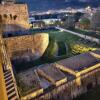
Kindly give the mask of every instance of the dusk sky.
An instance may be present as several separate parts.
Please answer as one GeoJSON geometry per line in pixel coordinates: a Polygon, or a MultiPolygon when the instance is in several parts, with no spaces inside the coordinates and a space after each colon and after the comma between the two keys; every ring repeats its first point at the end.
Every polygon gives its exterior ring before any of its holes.
{"type": "MultiPolygon", "coordinates": [[[[68,0],[17,0],[19,1],[26,2],[28,4],[30,12],[31,11],[43,11],[57,9],[63,9],[69,7],[76,7],[89,6],[87,5],[94,6],[98,6],[99,4],[99,2],[94,2],[96,1],[100,1],[98,0],[86,0],[88,1],[92,1],[93,3],[88,2],[90,3],[84,3],[80,2],[82,3],[77,2],[75,2],[79,0],[70,0],[68,1],[73,1],[68,3],[69,2],[64,2],[68,0]]],[[[82,1],[84,0],[80,0],[82,1]]]]}

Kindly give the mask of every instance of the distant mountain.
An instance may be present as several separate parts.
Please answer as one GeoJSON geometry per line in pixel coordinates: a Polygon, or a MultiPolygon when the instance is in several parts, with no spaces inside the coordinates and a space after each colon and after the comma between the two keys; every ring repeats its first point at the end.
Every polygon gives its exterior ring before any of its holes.
{"type": "Polygon", "coordinates": [[[79,7],[94,6],[94,7],[99,6],[100,6],[100,0],[16,0],[17,2],[21,1],[19,2],[24,2],[28,4],[29,8],[29,11],[44,11],[56,9],[64,9],[68,7],[76,7],[74,8],[79,7]]]}

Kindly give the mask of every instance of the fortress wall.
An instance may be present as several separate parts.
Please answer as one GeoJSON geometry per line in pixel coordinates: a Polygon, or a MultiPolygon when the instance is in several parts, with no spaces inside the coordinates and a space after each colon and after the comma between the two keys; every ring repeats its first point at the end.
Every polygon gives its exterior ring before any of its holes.
{"type": "Polygon", "coordinates": [[[4,5],[0,4],[0,17],[1,17],[4,24],[3,28],[4,26],[4,31],[8,32],[6,31],[10,32],[8,31],[13,31],[24,30],[29,28],[28,17],[29,17],[28,12],[27,4],[11,4],[7,5],[7,4],[4,5]]]}
{"type": "Polygon", "coordinates": [[[44,33],[39,34],[41,33],[33,35],[31,35],[22,36],[7,38],[5,38],[5,43],[7,50],[8,53],[10,57],[22,56],[25,55],[30,56],[28,55],[32,56],[33,54],[34,58],[38,58],[42,56],[48,46],[49,42],[49,38],[48,34],[44,33]]]}
{"type": "Polygon", "coordinates": [[[46,100],[46,99],[50,100],[54,99],[55,100],[55,99],[60,100],[71,100],[82,94],[87,92],[88,91],[89,91],[88,87],[90,84],[90,90],[99,85],[100,85],[100,68],[98,69],[96,69],[88,73],[87,73],[80,77],[82,78],[81,82],[82,80],[82,85],[80,86],[78,86],[76,82],[77,78],[61,85],[61,86],[54,88],[49,88],[51,89],[50,91],[46,91],[43,95],[39,96],[36,98],[34,99],[37,100],[46,100]]]}

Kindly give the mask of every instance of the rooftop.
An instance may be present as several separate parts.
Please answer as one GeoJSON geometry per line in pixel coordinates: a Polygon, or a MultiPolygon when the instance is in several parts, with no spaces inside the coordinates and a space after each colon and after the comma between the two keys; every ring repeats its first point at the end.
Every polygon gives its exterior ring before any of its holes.
{"type": "Polygon", "coordinates": [[[46,64],[42,66],[43,67],[38,68],[37,72],[39,72],[37,73],[43,76],[48,80],[52,82],[54,84],[58,83],[56,82],[63,80],[64,78],[66,82],[67,81],[67,77],[57,68],[53,66],[55,65],[51,64],[46,64]]]}
{"type": "Polygon", "coordinates": [[[29,70],[22,72],[18,74],[19,79],[20,89],[21,87],[23,91],[21,91],[23,95],[26,95],[32,92],[34,92],[40,89],[42,89],[42,87],[40,85],[38,78],[38,76],[37,76],[35,71],[30,69],[29,70]]]}
{"type": "Polygon", "coordinates": [[[95,53],[96,55],[96,52],[99,57],[100,55],[100,51],[98,50],[99,51],[95,51],[91,52],[78,55],[70,58],[59,61],[57,63],[64,66],[65,67],[71,69],[75,71],[81,71],[85,69],[90,67],[91,66],[96,65],[94,64],[99,64],[100,63],[100,59],[98,58],[97,58],[90,53],[95,53]]]}

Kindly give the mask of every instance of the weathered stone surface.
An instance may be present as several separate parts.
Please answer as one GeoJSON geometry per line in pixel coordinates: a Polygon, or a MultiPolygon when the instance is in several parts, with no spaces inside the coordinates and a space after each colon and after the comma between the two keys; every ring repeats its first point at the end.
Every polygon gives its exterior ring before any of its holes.
{"type": "Polygon", "coordinates": [[[28,9],[26,4],[4,4],[6,5],[0,4],[0,19],[2,19],[3,25],[3,31],[5,32],[14,31],[25,30],[29,29],[28,16],[28,9]]]}
{"type": "Polygon", "coordinates": [[[31,35],[19,36],[17,37],[5,38],[5,43],[7,50],[8,53],[10,57],[14,59],[19,58],[27,59],[26,58],[28,59],[26,60],[30,60],[30,58],[32,59],[36,59],[42,56],[48,46],[49,42],[49,35],[45,33],[38,33],[40,34],[31,35]]]}

